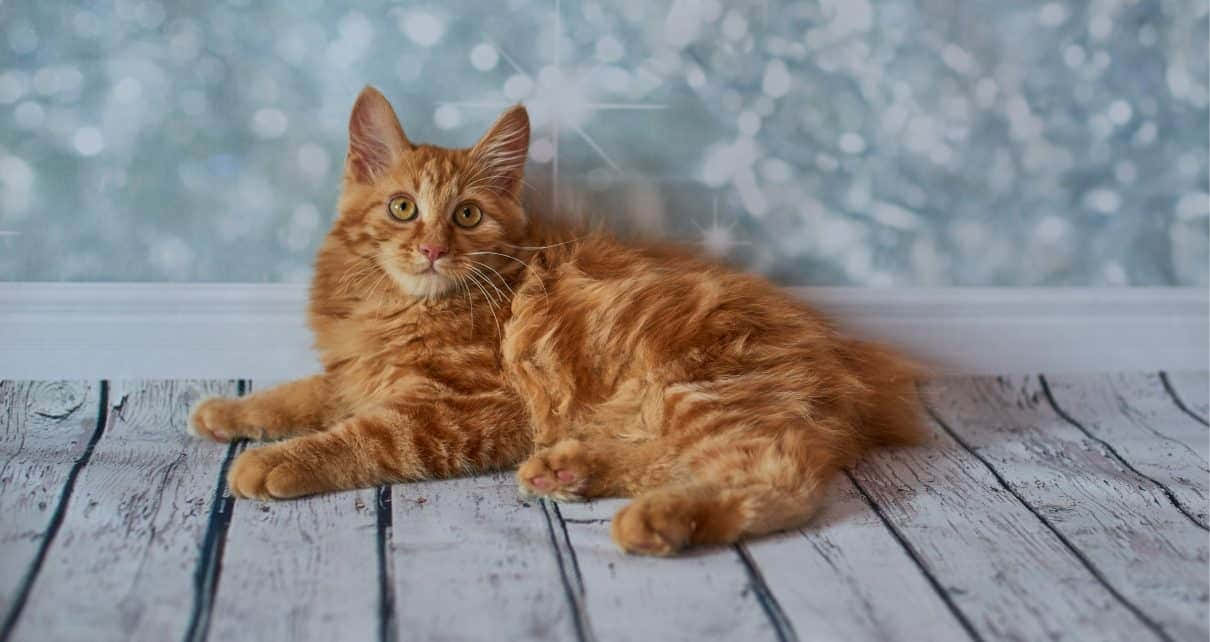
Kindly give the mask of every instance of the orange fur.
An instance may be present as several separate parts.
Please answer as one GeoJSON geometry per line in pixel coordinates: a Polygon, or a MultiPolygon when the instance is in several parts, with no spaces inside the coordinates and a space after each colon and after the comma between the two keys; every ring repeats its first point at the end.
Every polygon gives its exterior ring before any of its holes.
{"type": "Polygon", "coordinates": [[[511,108],[471,149],[447,149],[410,143],[385,98],[369,87],[359,97],[350,120],[350,148],[337,220],[318,255],[309,315],[325,373],[239,399],[205,401],[193,413],[194,432],[212,438],[285,439],[241,454],[230,469],[229,487],[239,497],[282,498],[389,482],[459,475],[517,466],[521,491],[568,501],[610,495],[636,497],[613,520],[612,536],[624,551],[669,555],[690,546],[720,544],[801,524],[811,515],[823,486],[835,472],[875,445],[912,443],[917,437],[916,370],[893,352],[842,336],[806,306],[756,276],[740,274],[670,247],[623,245],[602,233],[572,233],[528,214],[519,201],[530,127],[523,107],[511,108]],[[388,216],[386,203],[399,194],[414,200],[420,214],[406,222],[388,216]],[[483,211],[482,223],[468,229],[453,224],[452,212],[468,201],[483,211]],[[449,249],[431,265],[417,247],[423,243],[449,249]]]}

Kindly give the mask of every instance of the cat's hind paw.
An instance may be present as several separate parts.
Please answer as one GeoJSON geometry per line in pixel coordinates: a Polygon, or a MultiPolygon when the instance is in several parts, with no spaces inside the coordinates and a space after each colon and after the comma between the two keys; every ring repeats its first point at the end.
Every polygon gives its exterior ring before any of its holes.
{"type": "Polygon", "coordinates": [[[187,427],[187,432],[196,437],[221,442],[231,441],[232,435],[228,427],[232,425],[232,407],[235,402],[226,398],[211,396],[199,400],[190,411],[187,427]]]}
{"type": "Polygon", "coordinates": [[[561,501],[575,502],[582,501],[591,496],[592,470],[588,448],[581,442],[572,438],[558,442],[553,446],[536,452],[518,468],[517,476],[519,488],[522,494],[532,497],[548,497],[561,501]]]}

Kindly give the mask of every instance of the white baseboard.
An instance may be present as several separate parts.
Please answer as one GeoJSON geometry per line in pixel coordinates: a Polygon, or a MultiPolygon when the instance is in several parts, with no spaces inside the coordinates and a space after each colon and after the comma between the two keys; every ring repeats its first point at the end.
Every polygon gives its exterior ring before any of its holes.
{"type": "MultiPolygon", "coordinates": [[[[41,379],[78,378],[293,378],[318,369],[304,320],[306,286],[296,284],[25,283],[0,283],[0,378],[41,379]]],[[[1206,369],[1210,354],[1210,295],[1202,288],[929,288],[925,289],[797,288],[793,290],[857,335],[891,342],[949,372],[997,374],[1126,370],[1206,369]]]]}

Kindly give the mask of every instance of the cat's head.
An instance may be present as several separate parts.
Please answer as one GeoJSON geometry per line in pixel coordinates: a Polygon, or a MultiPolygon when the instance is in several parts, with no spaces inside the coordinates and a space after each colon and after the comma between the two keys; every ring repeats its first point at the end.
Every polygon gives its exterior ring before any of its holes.
{"type": "Polygon", "coordinates": [[[333,228],[333,237],[361,260],[373,262],[405,294],[433,298],[461,291],[459,283],[470,284],[493,275],[489,268],[499,270],[526,234],[526,216],[519,201],[530,134],[528,114],[520,104],[505,111],[474,146],[460,150],[409,142],[389,102],[378,90],[367,86],[357,98],[349,122],[349,143],[340,202],[340,215],[333,228]]]}

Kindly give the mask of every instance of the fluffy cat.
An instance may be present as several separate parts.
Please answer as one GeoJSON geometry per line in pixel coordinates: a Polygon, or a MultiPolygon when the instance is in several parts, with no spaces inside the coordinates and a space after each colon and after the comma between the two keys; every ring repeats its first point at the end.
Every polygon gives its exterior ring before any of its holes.
{"type": "Polygon", "coordinates": [[[696,545],[716,545],[801,524],[812,514],[828,478],[874,445],[913,443],[917,437],[916,372],[908,362],[881,348],[844,337],[802,303],[755,276],[741,274],[670,248],[626,246],[601,233],[575,235],[526,212],[520,201],[530,130],[525,108],[511,107],[470,149],[449,149],[409,142],[386,98],[367,86],[353,108],[338,217],[317,256],[309,314],[324,372],[239,399],[206,399],[191,414],[191,431],[220,442],[238,438],[279,441],[241,453],[229,470],[228,485],[238,498],[285,498],[392,482],[463,475],[518,466],[517,481],[523,493],[569,501],[605,496],[635,497],[612,519],[612,537],[625,552],[668,555],[696,545]]]}

